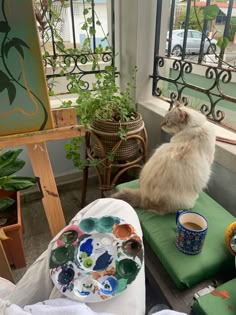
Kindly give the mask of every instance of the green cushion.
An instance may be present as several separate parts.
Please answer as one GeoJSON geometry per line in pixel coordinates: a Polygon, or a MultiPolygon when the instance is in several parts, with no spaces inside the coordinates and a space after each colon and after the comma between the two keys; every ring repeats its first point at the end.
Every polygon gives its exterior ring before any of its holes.
{"type": "MultiPolygon", "coordinates": [[[[143,209],[136,209],[138,215],[140,220],[145,240],[146,240],[163,265],[175,284],[179,289],[189,288],[198,283],[228,269],[234,269],[234,258],[228,251],[224,241],[224,234],[226,229],[230,223],[234,222],[236,218],[233,216],[205,193],[202,192],[193,209],[206,217],[208,221],[208,230],[204,246],[202,252],[197,255],[187,255],[179,251],[175,244],[176,225],[175,214],[170,214],[161,216],[143,209]]],[[[138,181],[136,180],[127,183],[121,184],[116,187],[116,191],[126,188],[138,188],[138,181]]]]}
{"type": "Polygon", "coordinates": [[[192,308],[193,314],[200,315],[235,315],[236,313],[236,279],[230,280],[232,281],[227,282],[220,286],[214,291],[199,298],[194,302],[192,308]]]}

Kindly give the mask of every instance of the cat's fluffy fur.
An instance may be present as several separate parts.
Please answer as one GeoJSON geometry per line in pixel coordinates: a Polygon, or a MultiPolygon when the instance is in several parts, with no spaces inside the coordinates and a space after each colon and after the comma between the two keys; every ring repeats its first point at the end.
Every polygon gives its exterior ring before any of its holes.
{"type": "Polygon", "coordinates": [[[179,209],[189,209],[193,207],[199,194],[207,184],[211,173],[211,165],[214,159],[215,145],[215,137],[214,126],[208,122],[205,116],[198,112],[183,106],[177,106],[167,113],[162,124],[162,129],[168,133],[173,134],[170,143],[166,143],[157,148],[152,156],[144,166],[139,177],[139,182],[140,188],[136,190],[132,189],[125,189],[112,195],[112,197],[126,201],[134,207],[139,207],[151,210],[161,214],[175,212],[179,209]]]}

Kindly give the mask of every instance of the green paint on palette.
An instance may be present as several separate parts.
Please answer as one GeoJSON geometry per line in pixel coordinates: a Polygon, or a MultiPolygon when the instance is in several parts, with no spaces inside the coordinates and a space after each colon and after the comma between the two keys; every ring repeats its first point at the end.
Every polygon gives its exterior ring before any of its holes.
{"type": "Polygon", "coordinates": [[[127,279],[135,277],[138,271],[138,267],[135,261],[134,261],[130,259],[124,259],[120,261],[119,261],[117,265],[117,270],[120,275],[121,276],[127,279]]]}
{"type": "Polygon", "coordinates": [[[123,278],[119,279],[118,280],[118,284],[117,293],[124,291],[127,287],[127,279],[123,278]]]}
{"type": "Polygon", "coordinates": [[[62,246],[57,248],[53,250],[52,251],[50,261],[50,268],[54,267],[52,266],[54,265],[59,266],[67,262],[70,258],[70,253],[67,247],[62,246]]]}
{"type": "Polygon", "coordinates": [[[89,218],[82,220],[79,225],[80,229],[84,231],[85,232],[90,233],[95,229],[97,220],[94,218],[89,218]]]}
{"type": "Polygon", "coordinates": [[[60,239],[63,243],[68,244],[72,244],[78,237],[78,233],[74,230],[68,230],[70,231],[65,231],[60,237],[60,239]]]}
{"type": "Polygon", "coordinates": [[[100,232],[111,233],[112,231],[113,225],[115,224],[115,220],[114,217],[110,216],[105,216],[99,219],[97,224],[97,228],[96,228],[98,232],[100,232]]]}
{"type": "Polygon", "coordinates": [[[88,257],[89,258],[86,258],[83,262],[84,267],[87,268],[91,268],[93,266],[94,262],[92,258],[88,257]]]}

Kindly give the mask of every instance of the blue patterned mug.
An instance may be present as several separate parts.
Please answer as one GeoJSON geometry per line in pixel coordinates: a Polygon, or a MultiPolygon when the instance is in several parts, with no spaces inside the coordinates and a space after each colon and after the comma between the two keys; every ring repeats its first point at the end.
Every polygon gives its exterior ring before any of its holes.
{"type": "Polygon", "coordinates": [[[176,235],[176,245],[179,250],[186,254],[193,255],[200,253],[204,244],[205,239],[207,232],[208,227],[208,223],[205,217],[197,212],[191,211],[187,211],[179,210],[176,215],[177,232],[176,235]]]}

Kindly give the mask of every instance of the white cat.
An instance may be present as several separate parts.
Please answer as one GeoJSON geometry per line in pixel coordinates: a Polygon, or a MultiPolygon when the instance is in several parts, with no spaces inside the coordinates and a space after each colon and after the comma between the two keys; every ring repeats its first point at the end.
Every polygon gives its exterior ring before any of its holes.
{"type": "Polygon", "coordinates": [[[163,130],[170,134],[174,135],[169,143],[162,144],[154,153],[144,166],[139,177],[140,189],[125,189],[112,195],[113,198],[117,198],[126,201],[134,207],[138,207],[151,210],[161,214],[175,212],[180,209],[189,209],[193,207],[199,194],[206,186],[210,176],[212,163],[214,159],[215,145],[215,135],[214,126],[208,121],[204,115],[198,112],[184,106],[178,105],[167,113],[161,126],[163,130]]]}

